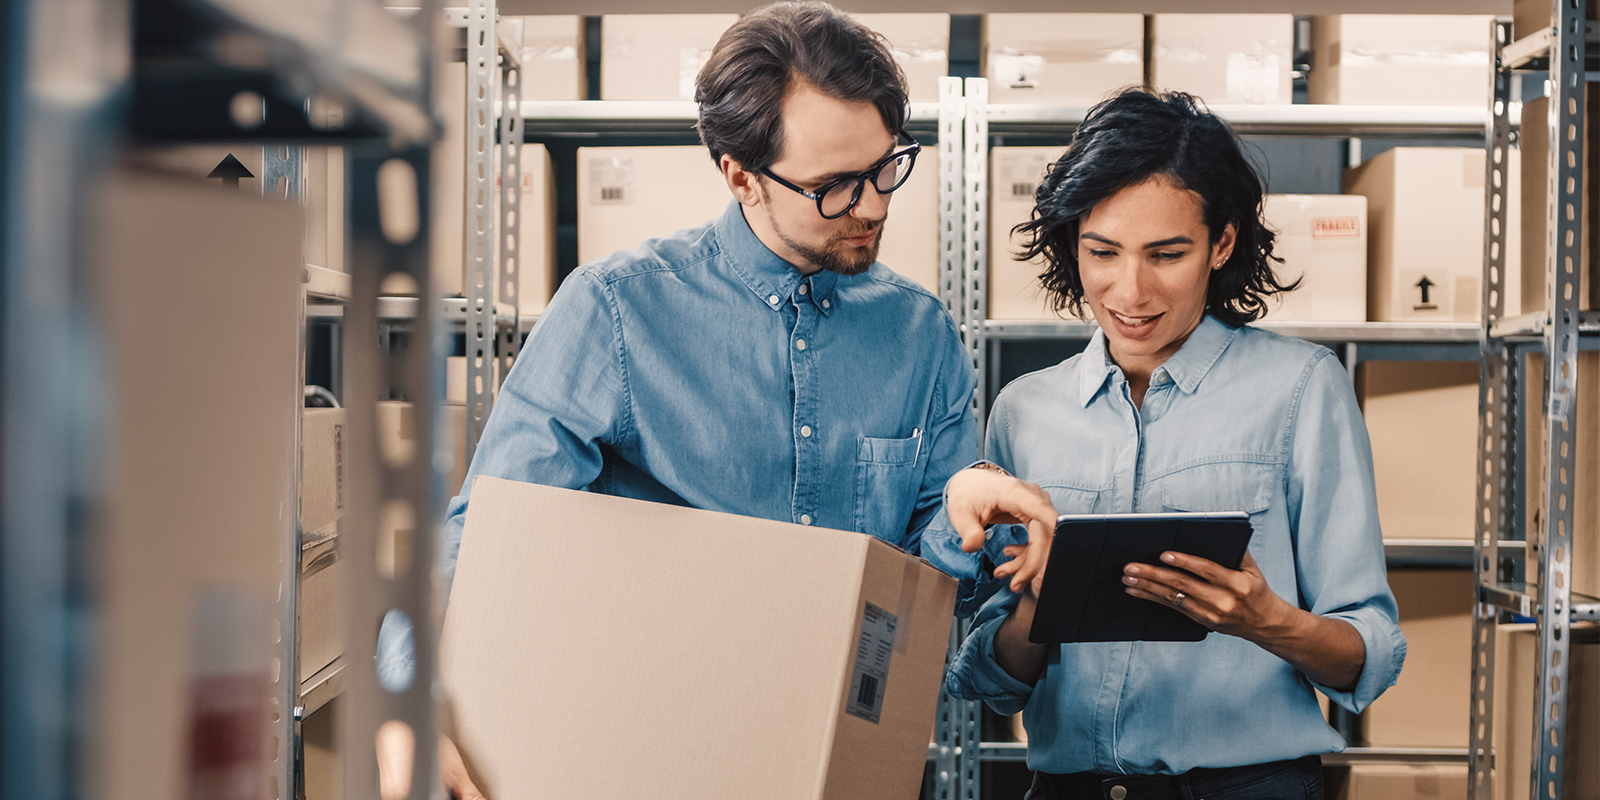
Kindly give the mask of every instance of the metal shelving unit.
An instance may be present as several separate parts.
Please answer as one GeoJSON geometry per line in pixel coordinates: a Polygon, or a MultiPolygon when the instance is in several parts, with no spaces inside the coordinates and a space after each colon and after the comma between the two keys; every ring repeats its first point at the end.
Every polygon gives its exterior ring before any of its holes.
{"type": "Polygon", "coordinates": [[[1582,0],[1551,0],[1550,27],[1513,42],[1510,26],[1497,22],[1486,170],[1483,324],[1480,336],[1479,499],[1473,563],[1479,591],[1473,619],[1469,797],[1480,800],[1492,797],[1496,627],[1506,613],[1535,618],[1539,635],[1536,665],[1530,798],[1564,798],[1564,771],[1569,757],[1597,757],[1567,752],[1568,682],[1573,622],[1600,620],[1600,601],[1572,591],[1573,543],[1576,536],[1594,537],[1599,531],[1574,529],[1576,462],[1576,448],[1596,446],[1596,442],[1578,442],[1571,418],[1576,411],[1580,338],[1600,332],[1595,313],[1579,311],[1583,213],[1585,97],[1587,85],[1600,77],[1589,62],[1597,31],[1582,0]],[[1518,71],[1546,71],[1551,89],[1547,169],[1545,311],[1508,317],[1504,302],[1507,185],[1500,166],[1510,143],[1510,87],[1518,71]],[[1525,446],[1519,441],[1525,381],[1544,380],[1545,451],[1540,453],[1541,481],[1519,480],[1525,446]],[[1539,525],[1527,532],[1521,557],[1503,552],[1501,538],[1515,532],[1530,501],[1540,505],[1539,525]],[[1544,352],[1544,376],[1522,376],[1521,358],[1532,351],[1544,352]],[[1542,498],[1521,489],[1523,485],[1545,487],[1542,498]]]}

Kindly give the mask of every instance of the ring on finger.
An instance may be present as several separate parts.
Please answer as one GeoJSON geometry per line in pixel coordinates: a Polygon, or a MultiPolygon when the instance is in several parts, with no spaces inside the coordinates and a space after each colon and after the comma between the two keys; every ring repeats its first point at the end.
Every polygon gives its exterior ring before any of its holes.
{"type": "Polygon", "coordinates": [[[1187,599],[1187,595],[1183,592],[1177,591],[1169,601],[1175,608],[1180,608],[1187,599]]]}

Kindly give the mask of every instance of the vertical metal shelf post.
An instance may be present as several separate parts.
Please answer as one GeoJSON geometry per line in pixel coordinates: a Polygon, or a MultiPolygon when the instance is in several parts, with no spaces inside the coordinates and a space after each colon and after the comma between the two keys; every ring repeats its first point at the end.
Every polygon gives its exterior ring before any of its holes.
{"type": "MultiPolygon", "coordinates": [[[[500,168],[497,184],[499,188],[499,225],[501,232],[498,260],[498,298],[512,308],[512,319],[509,325],[498,329],[498,380],[504,382],[519,352],[521,339],[520,287],[520,201],[522,194],[521,154],[523,149],[525,120],[521,116],[522,76],[519,53],[501,52],[501,110],[499,125],[500,168]]],[[[469,444],[475,449],[476,439],[469,444]]]]}
{"type": "Polygon", "coordinates": [[[987,396],[987,350],[984,324],[987,317],[987,301],[989,145],[988,140],[988,84],[985,78],[966,78],[965,85],[964,163],[964,227],[966,239],[966,277],[963,319],[966,342],[977,373],[977,386],[974,398],[974,408],[980,429],[980,455],[983,449],[983,435],[986,430],[987,396]]]}
{"type": "Polygon", "coordinates": [[[1557,32],[1548,59],[1551,85],[1549,132],[1546,299],[1551,318],[1544,335],[1546,377],[1546,447],[1541,568],[1539,578],[1539,681],[1534,694],[1538,737],[1531,798],[1561,798],[1566,753],[1567,699],[1570,637],[1567,633],[1570,612],[1576,439],[1573,416],[1577,400],[1578,294],[1583,198],[1583,136],[1586,78],[1584,0],[1551,0],[1552,20],[1557,32]]]}
{"type": "MultiPolygon", "coordinates": [[[[1498,546],[1514,506],[1516,465],[1509,457],[1515,451],[1510,442],[1517,429],[1514,371],[1515,352],[1502,340],[1491,335],[1492,327],[1503,317],[1507,231],[1510,87],[1515,75],[1502,67],[1502,49],[1510,43],[1511,29],[1508,23],[1490,22],[1495,67],[1491,72],[1490,119],[1487,128],[1484,270],[1480,341],[1479,460],[1474,568],[1478,586],[1496,584],[1500,570],[1498,546]]],[[[1473,800],[1488,800],[1492,796],[1494,683],[1497,607],[1480,600],[1473,608],[1469,752],[1469,797],[1473,800]]]]}
{"type": "MultiPolygon", "coordinates": [[[[495,123],[494,110],[498,48],[496,0],[470,0],[468,7],[466,62],[467,118],[465,137],[466,165],[466,219],[464,247],[466,310],[466,404],[465,457],[470,463],[490,413],[494,388],[494,351],[496,332],[496,280],[499,271],[492,267],[495,250],[495,123]]],[[[503,116],[515,117],[518,105],[503,116]]]]}

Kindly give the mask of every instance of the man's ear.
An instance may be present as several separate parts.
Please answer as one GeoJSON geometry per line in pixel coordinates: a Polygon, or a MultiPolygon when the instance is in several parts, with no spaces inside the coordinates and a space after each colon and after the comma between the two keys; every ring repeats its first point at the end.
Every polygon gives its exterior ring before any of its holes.
{"type": "Polygon", "coordinates": [[[728,154],[722,154],[719,163],[719,167],[731,192],[737,201],[747,207],[754,207],[760,203],[761,193],[757,185],[758,175],[745,169],[728,154]]]}

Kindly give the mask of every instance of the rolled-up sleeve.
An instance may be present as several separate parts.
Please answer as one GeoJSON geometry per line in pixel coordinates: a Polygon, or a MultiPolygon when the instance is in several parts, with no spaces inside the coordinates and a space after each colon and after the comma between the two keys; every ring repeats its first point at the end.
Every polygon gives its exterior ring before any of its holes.
{"type": "Polygon", "coordinates": [[[1360,678],[1351,692],[1318,685],[1320,692],[1352,712],[1359,713],[1396,682],[1406,655],[1406,643],[1399,627],[1397,606],[1387,580],[1370,441],[1346,373],[1330,353],[1309,366],[1289,439],[1287,489],[1290,529],[1295,540],[1296,566],[1303,602],[1311,613],[1345,621],[1358,632],[1365,646],[1365,661],[1360,678]]]}
{"type": "Polygon", "coordinates": [[[1021,597],[1007,588],[1000,588],[982,607],[974,619],[972,628],[948,667],[945,683],[946,691],[958,698],[987,702],[998,714],[1009,715],[1020,712],[1027,703],[1033,688],[1011,676],[999,665],[994,652],[994,644],[999,628],[1015,612],[1021,597]]]}

